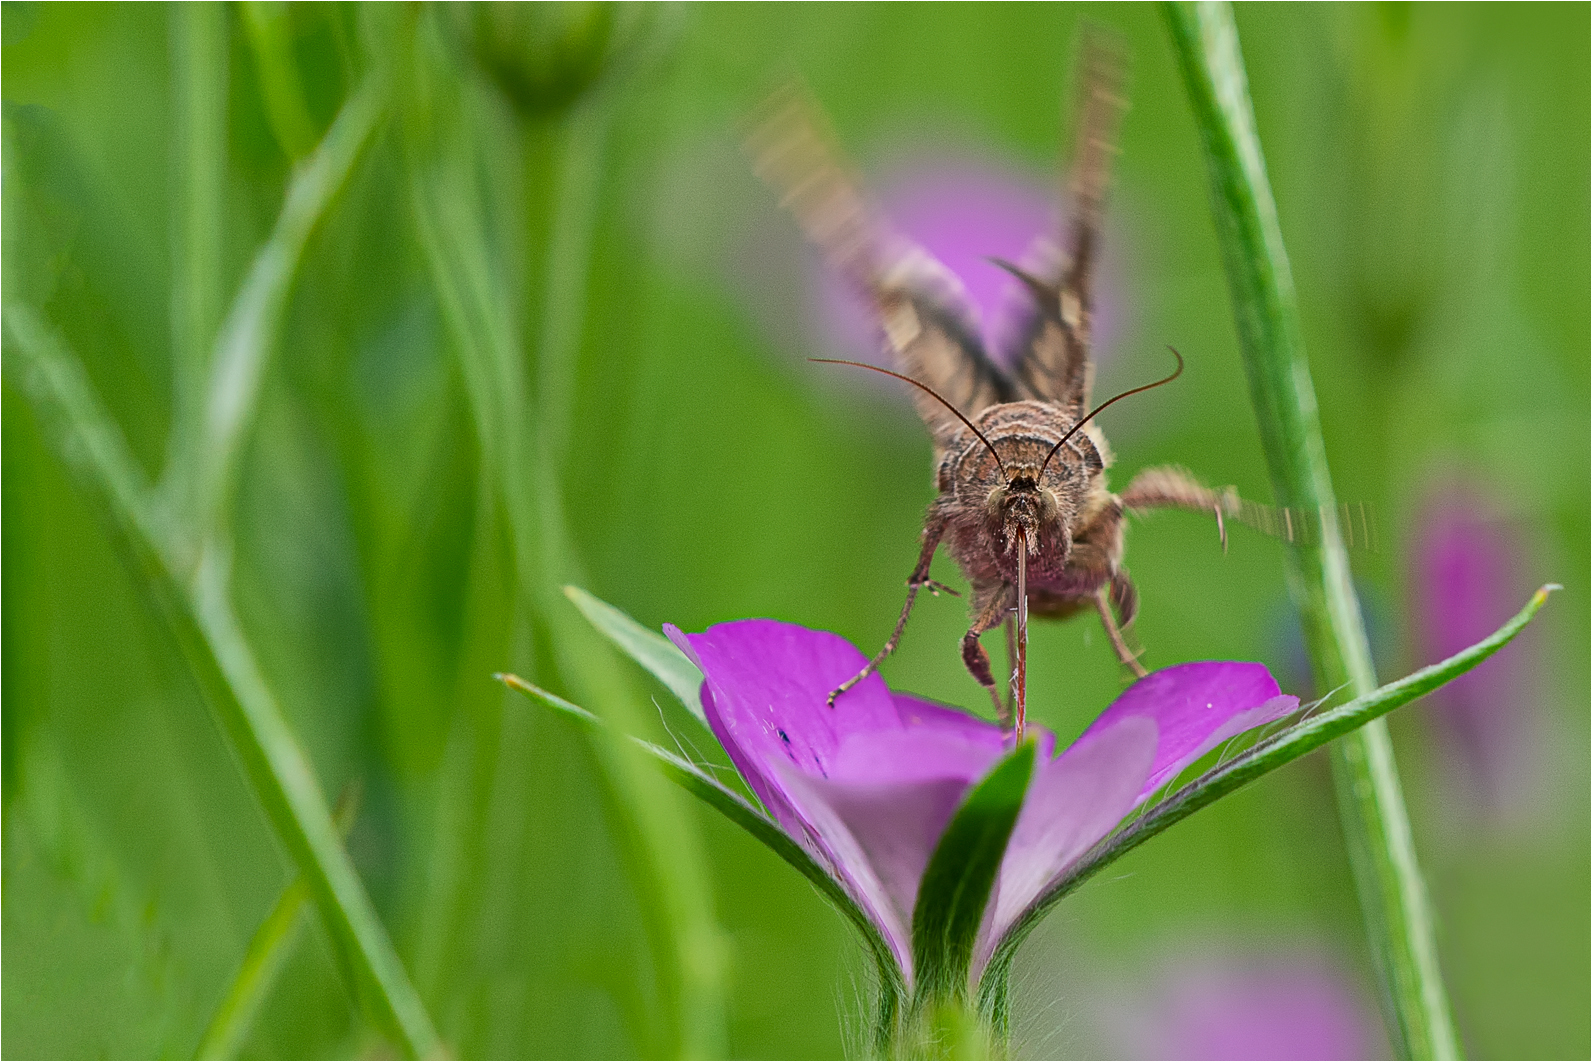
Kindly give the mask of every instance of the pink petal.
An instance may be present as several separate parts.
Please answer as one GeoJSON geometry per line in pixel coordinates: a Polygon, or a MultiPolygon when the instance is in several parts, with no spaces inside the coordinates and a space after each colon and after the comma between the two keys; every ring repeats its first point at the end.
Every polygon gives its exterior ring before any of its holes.
{"type": "Polygon", "coordinates": [[[1122,719],[1104,728],[1094,729],[1037,772],[1012,835],[1000,870],[992,916],[983,935],[975,967],[976,976],[994,947],[1024,909],[1094,844],[1105,837],[1138,802],[1158,747],[1157,724],[1141,715],[1122,719]]]}
{"type": "Polygon", "coordinates": [[[1115,700],[1085,732],[1081,740],[1129,717],[1146,717],[1156,724],[1159,738],[1154,762],[1140,795],[1142,800],[1214,747],[1241,733],[1289,715],[1299,707],[1297,697],[1280,695],[1277,683],[1263,665],[1239,662],[1193,662],[1160,670],[1139,680],[1115,700]]]}

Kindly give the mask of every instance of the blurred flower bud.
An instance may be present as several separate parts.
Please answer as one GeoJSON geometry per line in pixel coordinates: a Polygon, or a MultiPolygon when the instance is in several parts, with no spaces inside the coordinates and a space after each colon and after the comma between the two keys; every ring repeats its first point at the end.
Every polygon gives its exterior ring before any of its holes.
{"type": "Polygon", "coordinates": [[[567,107],[625,61],[643,37],[653,5],[559,0],[534,3],[461,3],[447,8],[461,39],[473,57],[523,116],[547,114],[567,107]]]}

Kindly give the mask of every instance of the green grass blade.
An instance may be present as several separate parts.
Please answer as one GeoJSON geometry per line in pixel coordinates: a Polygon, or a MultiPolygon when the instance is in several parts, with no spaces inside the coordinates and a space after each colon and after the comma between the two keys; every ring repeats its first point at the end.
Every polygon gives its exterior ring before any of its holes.
{"type": "Polygon", "coordinates": [[[280,147],[290,160],[296,162],[313,151],[316,141],[315,123],[310,115],[292,51],[291,24],[293,14],[287,5],[247,0],[237,6],[250,47],[261,99],[264,103],[270,128],[280,147]]]}
{"type": "Polygon", "coordinates": [[[142,552],[141,564],[163,565],[162,546],[149,501],[151,493],[146,476],[95,392],[80,362],[30,306],[8,302],[3,313],[7,348],[18,360],[8,360],[7,369],[30,400],[64,462],[83,485],[91,489],[116,532],[142,552]]]}
{"type": "Polygon", "coordinates": [[[1035,743],[1030,740],[999,762],[985,778],[967,794],[939,840],[921,880],[912,920],[912,944],[915,977],[914,1012],[925,1006],[967,1001],[970,970],[977,938],[991,892],[1027,790],[1035,759],[1035,743]]]}
{"type": "Polygon", "coordinates": [[[224,1060],[237,1058],[262,1004],[274,984],[298,937],[299,918],[310,897],[309,883],[298,875],[284,889],[248,944],[243,962],[203,1034],[194,1058],[202,1060],[224,1060]]]}
{"type": "MultiPolygon", "coordinates": [[[[194,1057],[205,1060],[236,1059],[260,1008],[270,991],[297,938],[300,913],[311,898],[309,880],[300,871],[286,886],[250,940],[238,971],[212,1016],[194,1057]]],[[[340,832],[346,837],[357,815],[358,787],[350,790],[339,803],[336,818],[340,832]]]]}
{"type": "Polygon", "coordinates": [[[101,511],[190,664],[201,689],[240,758],[254,792],[283,845],[309,879],[312,892],[345,969],[365,1009],[406,1055],[432,1057],[442,1050],[436,1034],[343,847],[310,762],[288,726],[227,601],[222,568],[213,552],[206,555],[191,581],[172,562],[173,551],[151,518],[148,488],[123,439],[90,386],[78,360],[29,308],[8,304],[4,314],[8,349],[20,357],[20,382],[63,461],[101,511]]]}
{"type": "MultiPolygon", "coordinates": [[[[1320,542],[1288,550],[1290,589],[1298,609],[1318,688],[1365,696],[1377,686],[1369,646],[1351,582],[1302,336],[1293,283],[1257,134],[1231,9],[1225,3],[1167,3],[1165,10],[1208,165],[1213,206],[1253,402],[1278,504],[1322,516],[1320,542]]],[[[1460,1050],[1438,962],[1431,909],[1418,865],[1390,741],[1384,725],[1375,721],[1334,746],[1331,755],[1342,823],[1380,980],[1391,1041],[1398,1052],[1423,1058],[1454,1058],[1460,1050]]]]}
{"type": "Polygon", "coordinates": [[[388,98],[385,78],[375,74],[367,76],[343,105],[318,147],[294,173],[271,235],[257,253],[223,323],[212,354],[200,445],[190,457],[194,464],[188,474],[195,477],[197,529],[202,540],[218,525],[231,494],[241,452],[257,403],[258,394],[298,267],[309,239],[378,128],[388,98]]]}
{"type": "Polygon", "coordinates": [[[1489,637],[1444,660],[1337,707],[1305,719],[1200,776],[1097,845],[1066,876],[1031,905],[999,943],[988,969],[981,991],[982,998],[1004,989],[1005,974],[1022,942],[1052,906],[1120,857],[1202,808],[1269,773],[1433,691],[1477,665],[1515,638],[1529,623],[1557,585],[1541,587],[1519,612],[1489,637]]]}
{"type": "MultiPolygon", "coordinates": [[[[884,1000],[882,1010],[894,1017],[906,987],[888,943],[869,917],[831,873],[769,817],[742,796],[694,764],[657,745],[633,736],[630,741],[648,755],[665,776],[751,835],[804,876],[832,906],[850,922],[859,933],[879,972],[884,1000]]],[[[591,730],[605,730],[607,725],[597,716],[514,675],[499,675],[501,682],[591,730]]]]}
{"type": "Polygon", "coordinates": [[[666,637],[641,625],[624,612],[578,587],[566,585],[564,592],[591,624],[617,647],[666,686],[700,723],[707,725],[700,694],[703,677],[701,671],[666,637]]]}
{"type": "MultiPolygon", "coordinates": [[[[167,449],[169,469],[189,466],[188,456],[198,451],[209,349],[221,314],[227,159],[228,21],[226,8],[218,3],[199,2],[169,8],[174,66],[178,205],[173,229],[172,328],[173,372],[173,414],[167,449]]],[[[173,509],[183,513],[191,507],[193,499],[170,499],[173,509]]]]}

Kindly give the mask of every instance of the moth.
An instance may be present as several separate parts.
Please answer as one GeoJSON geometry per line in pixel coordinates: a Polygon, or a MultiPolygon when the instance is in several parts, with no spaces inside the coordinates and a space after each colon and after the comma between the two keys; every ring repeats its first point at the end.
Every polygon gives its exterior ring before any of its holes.
{"type": "Polygon", "coordinates": [[[927,510],[919,555],[895,629],[876,657],[828,696],[831,707],[896,649],[920,590],[954,592],[929,578],[936,549],[944,544],[971,585],[971,624],[960,642],[964,666],[990,694],[1001,723],[1022,734],[1028,616],[1063,618],[1091,610],[1097,615],[1119,660],[1139,677],[1146,674],[1123,634],[1136,617],[1138,596],[1124,562],[1125,515],[1166,507],[1213,513],[1226,548],[1225,516],[1263,523],[1265,508],[1241,501],[1233,488],[1209,489],[1181,467],[1156,467],[1141,471],[1119,495],[1106,482],[1112,455],[1093,415],[1117,399],[1173,380],[1184,364],[1170,376],[1092,407],[1091,335],[1103,218],[1123,101],[1118,51],[1104,40],[1090,39],[1083,46],[1067,216],[1059,232],[1043,239],[1024,260],[1029,268],[996,261],[1022,283],[1032,301],[1008,370],[986,352],[957,280],[925,251],[894,235],[874,213],[840,156],[816,106],[802,89],[791,85],[768,100],[746,143],[754,167],[830,262],[868,296],[895,370],[880,370],[914,385],[913,404],[933,438],[936,497],[927,510]],[[980,636],[1005,625],[1012,669],[1011,700],[1004,702],[980,636]]]}

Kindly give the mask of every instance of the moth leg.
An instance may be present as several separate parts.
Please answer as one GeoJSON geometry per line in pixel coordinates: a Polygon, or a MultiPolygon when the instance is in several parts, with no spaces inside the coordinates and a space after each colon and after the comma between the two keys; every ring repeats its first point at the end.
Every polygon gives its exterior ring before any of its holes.
{"type": "Polygon", "coordinates": [[[1138,593],[1126,571],[1120,569],[1110,578],[1110,594],[1121,628],[1126,629],[1132,626],[1138,611],[1138,593]]]}
{"type": "Polygon", "coordinates": [[[1142,678],[1149,674],[1130,650],[1112,614],[1110,588],[1104,584],[1096,591],[1094,598],[1099,615],[1115,651],[1121,662],[1135,673],[1136,677],[1142,678]]]}
{"type": "Polygon", "coordinates": [[[873,673],[898,645],[920,589],[927,587],[934,593],[944,590],[955,595],[955,591],[929,578],[930,565],[944,529],[944,521],[932,516],[925,529],[923,543],[918,561],[908,583],[908,593],[895,628],[882,649],[855,675],[830,692],[827,698],[827,707],[834,708],[837,698],[873,673]]]}
{"type": "Polygon", "coordinates": [[[979,642],[980,636],[1002,623],[1010,613],[1014,596],[1012,586],[1000,584],[993,587],[994,593],[985,592],[976,596],[976,602],[989,594],[972,625],[961,640],[961,651],[965,666],[971,674],[990,694],[998,717],[1006,727],[1010,725],[1010,713],[999,692],[999,688],[992,673],[988,654],[979,642]]]}
{"type": "Polygon", "coordinates": [[[1264,507],[1242,501],[1233,486],[1216,489],[1206,487],[1187,470],[1176,466],[1160,466],[1142,470],[1119,498],[1125,509],[1177,508],[1215,514],[1220,542],[1225,553],[1227,545],[1225,516],[1237,516],[1250,524],[1264,507]]]}

